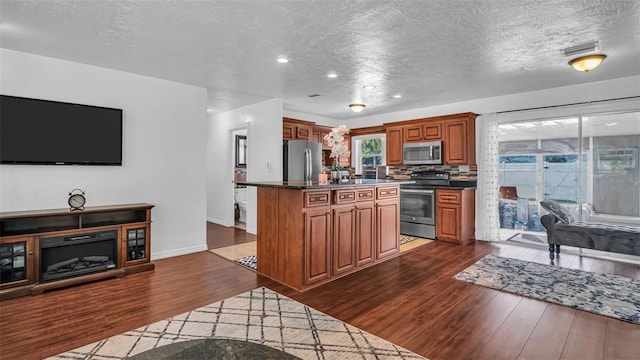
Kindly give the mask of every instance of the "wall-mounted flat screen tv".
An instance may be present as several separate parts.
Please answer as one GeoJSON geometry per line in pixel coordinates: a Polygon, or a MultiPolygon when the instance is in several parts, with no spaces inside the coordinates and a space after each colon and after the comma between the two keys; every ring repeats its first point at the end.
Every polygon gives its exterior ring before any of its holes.
{"type": "Polygon", "coordinates": [[[0,164],[85,165],[122,165],[122,109],[109,108],[28,98],[4,95],[0,95],[0,164]]]}

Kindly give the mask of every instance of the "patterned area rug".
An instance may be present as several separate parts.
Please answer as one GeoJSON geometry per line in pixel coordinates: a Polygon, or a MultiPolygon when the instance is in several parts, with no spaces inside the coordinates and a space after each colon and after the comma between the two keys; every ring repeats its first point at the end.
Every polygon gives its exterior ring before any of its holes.
{"type": "Polygon", "coordinates": [[[463,271],[455,275],[454,279],[460,280],[483,286],[566,306],[618,319],[640,324],[640,281],[618,276],[559,267],[491,255],[488,255],[463,271]]]}
{"type": "Polygon", "coordinates": [[[257,269],[257,260],[256,255],[250,255],[239,259],[235,259],[234,261],[254,271],[258,270],[257,269]]]}
{"type": "Polygon", "coordinates": [[[422,238],[408,235],[400,234],[400,245],[402,245],[413,241],[417,239],[421,239],[422,238]]]}
{"type": "MultiPolygon", "coordinates": [[[[261,287],[228,299],[134,330],[99,341],[53,357],[48,359],[122,359],[169,344],[200,339],[230,339],[254,342],[305,359],[426,359],[416,354],[266,288],[261,287]]],[[[260,359],[268,358],[264,355],[251,358],[260,359]]],[[[171,358],[182,358],[178,353],[171,358]]]]}

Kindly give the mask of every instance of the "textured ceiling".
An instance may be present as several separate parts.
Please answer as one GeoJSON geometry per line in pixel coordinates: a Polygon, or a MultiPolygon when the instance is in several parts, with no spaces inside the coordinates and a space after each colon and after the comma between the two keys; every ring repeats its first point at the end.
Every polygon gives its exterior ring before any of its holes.
{"type": "Polygon", "coordinates": [[[609,79],[640,74],[640,2],[636,0],[504,1],[497,0],[315,1],[309,0],[291,1],[118,1],[27,1],[1,0],[0,5],[0,47],[146,75],[206,87],[209,92],[208,108],[217,113],[273,98],[282,98],[285,110],[315,114],[338,119],[347,119],[359,115],[351,113],[347,106],[350,102],[364,102],[368,107],[361,115],[373,115],[473,99],[609,79]],[[597,39],[608,57],[601,67],[589,73],[579,73],[568,66],[561,49],[597,39]],[[291,60],[288,64],[278,64],[275,60],[282,54],[291,60]],[[339,75],[335,80],[326,77],[331,71],[339,75]],[[376,85],[374,90],[363,89],[364,85],[376,85]]]}

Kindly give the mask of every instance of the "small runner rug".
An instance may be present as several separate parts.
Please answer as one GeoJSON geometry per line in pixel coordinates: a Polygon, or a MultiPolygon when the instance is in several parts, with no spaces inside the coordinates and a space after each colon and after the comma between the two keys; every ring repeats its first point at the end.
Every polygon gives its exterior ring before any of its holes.
{"type": "Polygon", "coordinates": [[[72,350],[49,359],[155,359],[276,359],[280,360],[293,358],[308,359],[387,359],[392,360],[425,358],[271,290],[261,287],[207,306],[72,350]],[[217,345],[204,349],[206,343],[217,345]],[[194,355],[199,350],[201,355],[194,355]]]}
{"type": "Polygon", "coordinates": [[[234,262],[236,262],[254,271],[258,270],[257,269],[257,259],[256,255],[250,255],[239,259],[235,259],[234,262]]]}
{"type": "Polygon", "coordinates": [[[626,321],[640,324],[640,280],[635,280],[621,276],[590,272],[554,266],[492,255],[488,255],[467,269],[455,275],[454,279],[460,280],[487,287],[566,306],[626,321]]]}
{"type": "Polygon", "coordinates": [[[430,240],[428,239],[424,239],[420,237],[412,236],[408,235],[400,234],[399,241],[401,246],[402,245],[419,239],[426,240],[430,240]]]}

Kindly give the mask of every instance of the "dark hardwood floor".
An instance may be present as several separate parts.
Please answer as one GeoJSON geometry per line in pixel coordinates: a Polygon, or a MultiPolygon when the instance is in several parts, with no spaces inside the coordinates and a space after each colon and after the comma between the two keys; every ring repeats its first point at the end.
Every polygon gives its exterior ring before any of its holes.
{"type": "MultiPolygon", "coordinates": [[[[453,280],[452,276],[489,253],[548,264],[547,251],[478,241],[474,244],[463,246],[436,241],[407,252],[396,258],[302,293],[297,292],[209,252],[203,252],[154,261],[156,270],[46,292],[40,295],[17,298],[0,302],[0,359],[35,359],[53,355],[227,298],[260,286],[265,286],[351,324],[431,359],[640,359],[640,326],[585,312],[453,280]]],[[[640,279],[640,266],[561,253],[557,266],[618,274],[640,279]]],[[[230,231],[212,226],[211,231],[230,231]]]]}
{"type": "Polygon", "coordinates": [[[244,230],[233,227],[225,227],[211,222],[207,222],[207,243],[208,249],[212,249],[254,241],[256,241],[256,236],[248,233],[244,230]]]}

